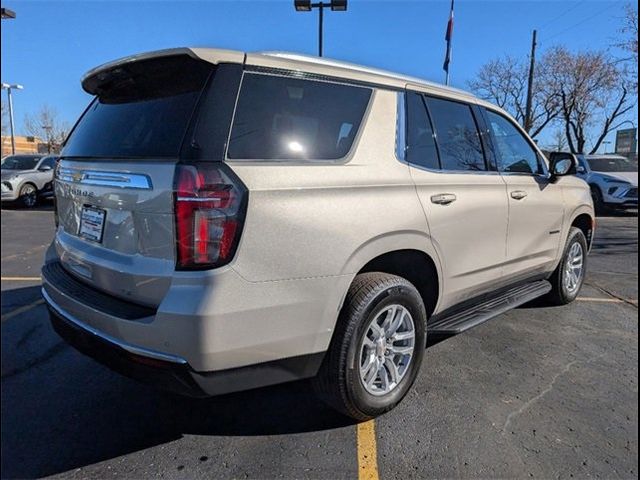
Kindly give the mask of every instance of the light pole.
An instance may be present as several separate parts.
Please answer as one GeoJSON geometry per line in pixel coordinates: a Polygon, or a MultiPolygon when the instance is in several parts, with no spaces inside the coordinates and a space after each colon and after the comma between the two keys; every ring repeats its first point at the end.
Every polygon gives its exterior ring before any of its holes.
{"type": "Polygon", "coordinates": [[[332,0],[329,2],[316,2],[312,3],[311,0],[294,0],[294,6],[296,11],[301,12],[309,12],[314,8],[319,8],[319,30],[318,34],[319,42],[319,56],[323,57],[323,28],[324,8],[331,8],[332,11],[347,11],[347,0],[332,0]]]}
{"type": "Polygon", "coordinates": [[[2,83],[2,89],[6,89],[8,98],[9,109],[10,123],[11,143],[12,155],[15,155],[15,146],[14,123],[12,93],[12,89],[22,90],[24,86],[16,84],[10,84],[2,83]]]}

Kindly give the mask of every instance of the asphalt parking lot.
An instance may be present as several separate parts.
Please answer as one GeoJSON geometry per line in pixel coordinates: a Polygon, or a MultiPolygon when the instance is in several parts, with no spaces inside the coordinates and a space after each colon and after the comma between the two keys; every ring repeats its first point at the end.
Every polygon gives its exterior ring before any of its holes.
{"type": "Polygon", "coordinates": [[[311,395],[308,383],[302,382],[203,400],[186,399],[159,392],[113,373],[65,345],[52,330],[39,295],[39,268],[54,229],[52,209],[46,206],[30,211],[3,207],[1,218],[2,324],[2,374],[1,474],[3,478],[55,476],[67,477],[262,478],[405,478],[415,477],[452,478],[526,477],[549,478],[632,478],[638,476],[638,214],[601,218],[586,284],[578,301],[567,307],[551,309],[529,304],[465,333],[430,346],[414,389],[397,409],[373,422],[357,425],[326,408],[311,395]]]}

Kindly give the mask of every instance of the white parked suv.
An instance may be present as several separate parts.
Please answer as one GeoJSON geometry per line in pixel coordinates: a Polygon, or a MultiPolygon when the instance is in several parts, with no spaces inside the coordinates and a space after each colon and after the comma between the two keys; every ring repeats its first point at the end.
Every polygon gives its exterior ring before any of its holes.
{"type": "Polygon", "coordinates": [[[583,282],[594,229],[594,214],[589,188],[575,176],[576,158],[568,154],[553,155],[550,165],[532,140],[505,112],[464,92],[412,78],[335,61],[297,55],[183,48],[149,53],[119,60],[89,71],[81,85],[94,99],[71,132],[56,171],[57,231],[43,268],[43,292],[56,331],[80,350],[127,375],[189,395],[206,396],[311,377],[318,393],[335,408],[357,419],[371,418],[394,407],[410,388],[420,368],[428,336],[456,334],[539,296],[563,305],[575,299],[583,282]]]}
{"type": "Polygon", "coordinates": [[[632,161],[621,155],[578,155],[579,166],[577,170],[578,176],[586,181],[590,187],[596,211],[603,212],[609,209],[625,209],[638,207],[638,161],[632,161]]]}

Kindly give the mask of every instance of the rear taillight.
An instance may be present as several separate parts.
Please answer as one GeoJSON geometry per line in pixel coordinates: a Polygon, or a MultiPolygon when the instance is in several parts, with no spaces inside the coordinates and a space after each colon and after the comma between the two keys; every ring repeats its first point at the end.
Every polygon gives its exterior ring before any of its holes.
{"type": "Polygon", "coordinates": [[[177,251],[177,261],[176,268],[180,270],[209,269],[229,263],[234,256],[242,229],[247,201],[247,189],[228,167],[220,163],[200,163],[198,164],[180,164],[176,167],[175,182],[175,216],[177,251]]]}

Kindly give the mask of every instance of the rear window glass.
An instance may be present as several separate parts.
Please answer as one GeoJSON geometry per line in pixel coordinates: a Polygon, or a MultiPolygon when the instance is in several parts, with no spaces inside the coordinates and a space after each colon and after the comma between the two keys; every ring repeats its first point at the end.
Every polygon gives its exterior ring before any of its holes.
{"type": "Polygon", "coordinates": [[[212,70],[213,66],[184,56],[137,62],[114,69],[103,76],[101,85],[94,86],[98,94],[74,129],[61,154],[66,157],[109,157],[113,158],[162,157],[177,157],[187,127],[199,96],[212,70]]]}
{"type": "Polygon", "coordinates": [[[371,95],[371,89],[361,87],[287,77],[258,74],[245,74],[242,84],[234,119],[227,156],[231,159],[301,160],[333,160],[342,158],[349,152],[358,131],[371,95]]]}

